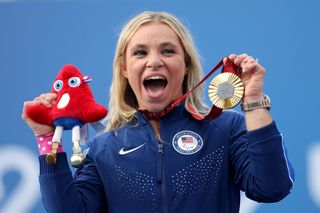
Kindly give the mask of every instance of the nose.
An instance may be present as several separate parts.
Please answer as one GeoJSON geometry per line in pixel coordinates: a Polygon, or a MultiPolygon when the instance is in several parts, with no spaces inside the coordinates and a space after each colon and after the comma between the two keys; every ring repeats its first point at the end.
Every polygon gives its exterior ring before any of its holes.
{"type": "Polygon", "coordinates": [[[163,62],[160,54],[156,52],[150,52],[148,56],[147,67],[152,69],[155,70],[156,70],[162,67],[164,64],[163,62]]]}

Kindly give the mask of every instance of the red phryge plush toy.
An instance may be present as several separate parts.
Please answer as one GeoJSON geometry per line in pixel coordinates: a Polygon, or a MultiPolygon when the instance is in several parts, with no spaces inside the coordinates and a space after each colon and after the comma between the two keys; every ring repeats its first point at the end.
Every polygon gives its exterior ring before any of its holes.
{"type": "Polygon", "coordinates": [[[73,154],[71,158],[71,162],[74,167],[78,167],[82,165],[84,160],[84,156],[81,151],[80,144],[80,128],[85,124],[91,122],[95,122],[105,117],[108,111],[105,107],[95,102],[93,95],[87,83],[92,80],[88,76],[84,76],[74,65],[65,65],[60,71],[57,76],[52,87],[52,93],[58,94],[57,95],[56,103],[50,108],[48,108],[43,105],[32,106],[27,109],[26,113],[30,118],[36,122],[52,126],[55,126],[55,130],[52,142],[52,153],[47,154],[47,163],[55,163],[58,146],[61,142],[62,130],[72,130],[73,154]]]}

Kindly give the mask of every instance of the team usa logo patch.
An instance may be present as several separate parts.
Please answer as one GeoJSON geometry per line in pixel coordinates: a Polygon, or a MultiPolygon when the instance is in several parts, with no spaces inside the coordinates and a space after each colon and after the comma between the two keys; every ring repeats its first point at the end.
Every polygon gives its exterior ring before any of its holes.
{"type": "Polygon", "coordinates": [[[173,137],[173,139],[172,143],[175,150],[179,153],[185,155],[189,155],[193,154],[197,152],[201,149],[203,145],[203,141],[201,137],[196,133],[192,131],[186,130],[179,132],[173,137]]]}

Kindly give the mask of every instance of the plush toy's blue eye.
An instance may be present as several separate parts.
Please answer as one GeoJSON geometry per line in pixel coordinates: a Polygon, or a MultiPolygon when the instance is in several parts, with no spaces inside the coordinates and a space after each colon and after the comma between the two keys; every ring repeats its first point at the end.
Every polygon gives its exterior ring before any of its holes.
{"type": "Polygon", "coordinates": [[[68,80],[68,85],[71,87],[78,87],[80,84],[81,83],[80,78],[76,77],[73,77],[68,80]]]}
{"type": "Polygon", "coordinates": [[[56,91],[58,92],[62,89],[63,85],[63,82],[60,80],[56,80],[58,81],[55,81],[53,86],[56,91]]]}

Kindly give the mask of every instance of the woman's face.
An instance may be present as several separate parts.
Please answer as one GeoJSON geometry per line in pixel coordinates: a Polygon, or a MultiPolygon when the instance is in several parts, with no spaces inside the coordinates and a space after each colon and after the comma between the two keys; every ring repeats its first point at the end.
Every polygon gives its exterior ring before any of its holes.
{"type": "Polygon", "coordinates": [[[184,77],[187,73],[184,51],[179,38],[175,32],[166,24],[159,22],[150,22],[152,23],[142,24],[128,42],[125,54],[125,64],[122,70],[122,74],[128,79],[130,85],[136,96],[139,108],[146,109],[151,112],[156,112],[162,110],[178,97],[182,95],[182,85],[184,77]]]}

